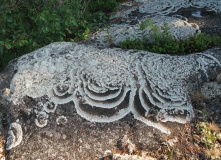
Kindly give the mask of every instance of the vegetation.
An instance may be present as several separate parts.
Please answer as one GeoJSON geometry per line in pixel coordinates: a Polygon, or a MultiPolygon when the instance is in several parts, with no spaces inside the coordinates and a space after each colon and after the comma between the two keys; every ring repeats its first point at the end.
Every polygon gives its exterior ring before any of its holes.
{"type": "MultiPolygon", "coordinates": [[[[173,132],[169,136],[165,136],[160,144],[159,148],[154,150],[142,149],[142,147],[137,146],[133,144],[135,146],[132,153],[130,151],[129,144],[125,144],[122,146],[116,146],[113,150],[112,155],[116,154],[125,155],[135,155],[139,157],[136,159],[158,159],[162,160],[185,159],[191,159],[214,160],[221,160],[221,125],[218,123],[213,122],[215,121],[209,122],[204,122],[200,121],[196,118],[195,120],[190,123],[187,123],[183,125],[179,125],[177,128],[173,128],[173,132]]],[[[109,157],[104,157],[108,160],[113,158],[110,155],[109,157]]],[[[133,135],[130,135],[130,139],[133,138],[133,135]]],[[[207,112],[209,112],[208,105],[207,108],[207,112]]],[[[209,114],[207,118],[212,117],[209,114]]]]}
{"type": "MultiPolygon", "coordinates": [[[[114,11],[119,3],[127,0],[111,0],[107,1],[103,0],[37,0],[33,1],[25,0],[10,0],[12,1],[2,0],[0,3],[0,26],[1,24],[0,33],[0,71],[6,67],[9,61],[22,55],[44,46],[52,42],[61,41],[66,41],[73,42],[87,39],[90,32],[107,23],[110,13],[114,11]]],[[[133,40],[128,39],[121,43],[121,48],[128,49],[137,49],[160,53],[189,53],[201,51],[216,45],[221,45],[221,38],[217,35],[211,36],[204,34],[197,34],[182,41],[178,41],[174,40],[171,34],[168,30],[167,24],[160,29],[164,32],[161,32],[158,26],[152,24],[151,20],[147,19],[146,21],[141,23],[140,28],[141,32],[140,37],[133,40]],[[150,39],[147,38],[147,34],[145,28],[150,27],[149,35],[150,39]]]]}
{"type": "Polygon", "coordinates": [[[197,33],[193,36],[187,38],[183,40],[175,40],[172,35],[169,31],[168,24],[164,23],[164,27],[158,27],[157,25],[153,25],[151,19],[147,19],[147,20],[141,23],[140,25],[140,29],[138,29],[142,32],[139,34],[138,38],[134,36],[134,40],[129,39],[131,38],[126,39],[126,41],[121,42],[121,48],[126,49],[135,49],[148,51],[157,53],[170,54],[184,54],[188,53],[199,52],[215,46],[221,45],[221,37],[217,35],[215,35],[211,36],[204,33],[198,34],[197,33]],[[145,29],[148,27],[150,28],[150,32],[148,33],[147,34],[145,29]]]}
{"type": "Polygon", "coordinates": [[[3,160],[5,157],[5,151],[6,153],[5,148],[5,137],[0,135],[0,160],[3,160]]]}
{"type": "Polygon", "coordinates": [[[114,11],[119,2],[122,2],[122,0],[111,0],[107,1],[103,0],[37,0],[33,1],[25,0],[1,0],[0,5],[0,71],[5,67],[6,67],[9,61],[17,57],[30,52],[36,49],[44,46],[52,42],[59,41],[68,41],[72,42],[87,39],[89,32],[96,29],[100,25],[106,23],[109,17],[110,12],[114,11]]]}

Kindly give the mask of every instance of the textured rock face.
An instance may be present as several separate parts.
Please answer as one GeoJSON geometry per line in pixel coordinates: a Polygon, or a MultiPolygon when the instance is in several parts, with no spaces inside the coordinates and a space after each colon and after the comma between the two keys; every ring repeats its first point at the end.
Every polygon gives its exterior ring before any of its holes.
{"type": "MultiPolygon", "coordinates": [[[[167,15],[174,12],[178,11],[181,8],[186,8],[191,7],[202,8],[206,7],[207,9],[208,10],[216,12],[220,12],[221,10],[221,2],[218,0],[203,1],[201,0],[163,0],[165,1],[159,0],[134,0],[136,1],[132,1],[125,3],[121,6],[123,11],[124,12],[117,12],[119,13],[113,15],[112,18],[120,17],[125,18],[131,17],[134,14],[139,13],[137,12],[142,13],[147,15],[151,15],[155,14],[160,15],[167,15]]],[[[140,18],[138,17],[134,16],[134,18],[140,18]]]]}
{"type": "MultiPolygon", "coordinates": [[[[221,48],[217,47],[204,52],[186,56],[161,55],[149,52],[111,48],[102,49],[95,47],[96,43],[100,46],[109,46],[105,41],[108,32],[100,31],[91,38],[97,42],[91,45],[72,43],[54,43],[21,57],[12,63],[7,71],[0,73],[0,103],[8,107],[8,114],[10,121],[6,149],[8,150],[10,159],[61,159],[95,159],[103,157],[107,151],[112,150],[123,135],[133,135],[132,142],[143,149],[153,149],[158,148],[160,140],[173,129],[190,120],[194,117],[194,111],[188,94],[197,89],[197,83],[202,83],[203,89],[207,94],[208,98],[216,96],[210,85],[219,86],[215,83],[203,83],[216,79],[221,71],[221,48]]],[[[220,12],[220,1],[201,2],[196,0],[188,1],[167,0],[163,1],[155,0],[138,0],[131,2],[125,3],[124,7],[129,8],[120,14],[116,13],[111,19],[117,18],[121,15],[122,23],[109,28],[116,46],[120,41],[125,39],[132,34],[137,34],[139,25],[128,26],[133,20],[144,21],[150,14],[153,23],[163,27],[164,22],[169,22],[170,30],[175,38],[181,38],[194,33],[199,29],[197,25],[189,23],[185,20],[165,15],[175,12],[181,7],[205,7],[216,12],[220,12]],[[142,17],[136,16],[139,11],[142,17]]],[[[221,91],[218,86],[216,92],[221,91]]]]}
{"type": "MultiPolygon", "coordinates": [[[[32,145],[42,148],[29,156],[44,159],[45,154],[38,154],[44,150],[47,150],[47,158],[53,158],[59,156],[62,158],[77,158],[97,157],[105,152],[103,151],[112,149],[120,135],[130,130],[131,123],[142,131],[138,133],[142,135],[134,141],[139,141],[142,137],[146,141],[150,141],[153,132],[148,132],[148,125],[157,129],[154,136],[159,136],[163,133],[170,133],[170,129],[158,122],[165,122],[169,121],[183,123],[190,121],[194,114],[188,93],[188,87],[194,77],[203,82],[212,77],[210,71],[212,69],[214,73],[218,73],[220,69],[220,55],[215,53],[220,49],[215,49],[201,53],[185,56],[179,56],[161,55],[153,53],[131,50],[113,49],[99,49],[93,46],[73,43],[53,43],[45,47],[23,56],[18,59],[15,66],[16,72],[10,84],[10,92],[8,99],[15,105],[10,108],[12,112],[13,122],[9,129],[9,135],[7,149],[15,148],[19,153],[26,153],[25,145],[32,145]],[[61,149],[65,147],[69,149],[72,144],[75,147],[73,153],[61,149]],[[94,137],[104,137],[101,143],[101,138],[98,143],[94,137]],[[32,135],[35,140],[30,142],[28,140],[32,135]],[[57,144],[60,151],[55,153],[56,147],[57,144]],[[137,121],[132,118],[129,113],[133,113],[132,114],[137,121]],[[39,141],[38,145],[33,145],[35,141],[39,141]],[[123,120],[115,122],[114,121],[124,118],[123,120]],[[46,144],[51,143],[51,147],[46,144]],[[84,135],[79,136],[80,132],[84,135]],[[86,149],[88,154],[85,154],[86,149]]],[[[24,156],[19,155],[13,154],[13,158],[24,156]]],[[[157,143],[153,140],[152,144],[157,143]]]]}
{"type": "Polygon", "coordinates": [[[170,131],[155,122],[160,121],[164,122],[169,121],[174,121],[184,123],[190,120],[194,115],[192,107],[188,97],[187,84],[189,78],[200,73],[200,76],[208,77],[207,69],[213,66],[215,73],[220,66],[219,61],[210,54],[197,54],[186,56],[178,56],[160,55],[148,52],[134,51],[126,51],[119,49],[100,49],[89,46],[70,43],[54,43],[50,45],[33,52],[18,59],[17,64],[18,69],[11,83],[11,95],[10,99],[16,105],[21,104],[24,97],[39,98],[45,96],[49,99],[44,103],[38,105],[42,107],[40,111],[36,111],[37,116],[35,122],[37,126],[42,127],[47,126],[48,113],[55,112],[57,105],[73,102],[78,114],[89,121],[100,122],[110,122],[121,119],[131,111],[135,118],[166,133],[170,131]],[[147,120],[143,117],[150,114],[155,117],[154,121],[147,120]]]}
{"type": "MultiPolygon", "coordinates": [[[[209,21],[210,17],[205,18],[207,19],[202,18],[200,9],[204,8],[204,10],[213,13],[220,13],[221,2],[217,0],[206,1],[196,0],[164,0],[166,1],[158,0],[137,0],[124,3],[120,6],[118,12],[112,15],[111,20],[111,25],[107,28],[102,31],[99,31],[94,34],[90,38],[94,41],[96,45],[101,46],[108,47],[111,45],[120,46],[121,41],[124,41],[128,38],[132,39],[132,40],[136,38],[141,39],[142,37],[138,35],[142,32],[139,29],[139,24],[149,18],[152,20],[153,24],[158,26],[160,31],[162,31],[162,27],[164,27],[164,24],[167,24],[171,33],[174,39],[182,39],[186,38],[190,35],[201,32],[200,27],[205,28],[207,25],[205,21],[209,21]],[[203,24],[190,23],[189,20],[190,15],[193,17],[198,17],[198,22],[203,24]],[[181,9],[185,10],[187,8],[190,10],[183,11],[188,15],[188,18],[180,12],[177,12],[181,9]],[[193,12],[189,9],[193,7],[193,12]]],[[[150,26],[145,29],[147,36],[145,37],[149,37],[150,31],[150,26]]],[[[219,24],[215,27],[214,27],[216,31],[220,29],[219,24]]]]}

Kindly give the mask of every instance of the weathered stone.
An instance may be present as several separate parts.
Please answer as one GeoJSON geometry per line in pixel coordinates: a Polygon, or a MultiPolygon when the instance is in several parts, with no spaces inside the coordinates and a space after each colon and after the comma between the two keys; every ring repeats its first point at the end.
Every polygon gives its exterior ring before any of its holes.
{"type": "Polygon", "coordinates": [[[205,83],[202,87],[202,91],[204,94],[206,99],[218,98],[219,96],[221,99],[221,84],[219,84],[216,82],[212,82],[208,83],[205,83]]]}
{"type": "MultiPolygon", "coordinates": [[[[129,132],[132,123],[133,129],[136,125],[136,131],[138,136],[133,140],[139,144],[145,141],[158,146],[157,141],[151,140],[151,137],[162,137],[162,133],[158,132],[170,133],[166,122],[163,127],[159,122],[169,121],[183,123],[190,121],[194,114],[188,93],[188,86],[193,83],[193,77],[202,83],[216,78],[217,73],[220,72],[220,63],[221,59],[220,48],[216,48],[200,53],[184,56],[179,56],[161,55],[149,52],[130,50],[124,50],[115,48],[109,49],[101,49],[88,45],[72,43],[53,43],[24,56],[20,57],[14,65],[14,70],[9,71],[12,73],[16,72],[10,83],[10,94],[8,98],[15,105],[9,105],[11,112],[11,127],[20,130],[9,129],[10,136],[8,141],[7,148],[14,152],[11,157],[12,159],[21,157],[27,159],[30,157],[34,158],[47,159],[58,157],[65,159],[85,159],[89,157],[101,157],[106,150],[111,150],[114,146],[122,134],[129,132]],[[148,125],[158,129],[153,133],[148,125]],[[36,150],[36,152],[28,153],[30,146],[32,146],[31,151],[36,150]],[[135,119],[131,118],[130,111],[135,119]],[[22,134],[23,140],[20,139],[22,134]]],[[[147,147],[144,143],[144,148],[147,147]]]]}
{"type": "MultiPolygon", "coordinates": [[[[213,17],[220,17],[220,9],[221,3],[216,0],[209,1],[205,2],[195,0],[193,1],[189,1],[177,0],[179,1],[171,0],[167,0],[163,1],[159,0],[137,0],[135,1],[131,1],[121,4],[118,11],[112,15],[111,19],[111,25],[104,29],[93,34],[90,38],[96,45],[104,47],[116,46],[120,46],[121,41],[125,41],[128,37],[132,40],[137,39],[142,39],[141,32],[143,32],[139,30],[139,24],[149,18],[152,20],[153,24],[159,27],[159,31],[163,32],[162,31],[162,27],[164,27],[164,24],[168,24],[169,30],[174,39],[181,39],[187,38],[191,35],[197,33],[201,33],[201,29],[205,32],[212,34],[210,30],[216,31],[220,30],[219,23],[214,24],[220,20],[213,17]],[[207,12],[211,12],[213,15],[217,13],[217,16],[205,17],[201,16],[201,11],[207,12]],[[212,19],[216,22],[211,22],[214,27],[208,27],[209,24],[205,24],[212,19]],[[197,16],[197,20],[192,18],[197,16]]],[[[149,38],[150,27],[147,27],[145,30],[146,37],[149,38]]]]}
{"type": "MultiPolygon", "coordinates": [[[[151,150],[158,148],[163,136],[194,117],[194,112],[189,95],[202,86],[206,86],[216,79],[221,71],[221,48],[217,47],[201,53],[184,56],[161,55],[149,52],[111,48],[104,49],[93,47],[94,44],[107,47],[108,43],[103,41],[109,36],[106,31],[96,33],[88,43],[93,45],[88,45],[72,43],[53,43],[13,61],[5,71],[0,73],[0,105],[7,109],[9,127],[7,142],[8,155],[10,159],[62,159],[96,159],[106,156],[125,135],[132,135],[128,141],[132,149],[137,146],[151,150]]],[[[138,34],[138,23],[150,17],[154,24],[161,26],[169,21],[169,27],[175,38],[181,38],[194,33],[199,29],[197,25],[188,23],[187,20],[176,16],[172,17],[165,16],[169,13],[174,13],[182,7],[197,7],[220,12],[220,1],[214,0],[202,3],[197,0],[187,1],[167,0],[163,1],[155,0],[138,0],[124,4],[125,11],[119,12],[112,16],[112,20],[119,18],[123,19],[109,28],[112,40],[116,46],[132,34],[138,34]]],[[[114,154],[115,158],[142,158],[140,157],[114,154]]],[[[210,97],[210,92],[202,91],[208,93],[210,97]]]]}
{"type": "Polygon", "coordinates": [[[198,78],[209,77],[207,71],[211,66],[216,73],[220,64],[218,60],[210,54],[197,54],[186,56],[179,56],[159,55],[148,52],[126,51],[119,49],[100,49],[90,46],[80,45],[72,43],[54,43],[22,57],[18,59],[17,66],[18,70],[11,83],[11,93],[10,100],[17,105],[22,103],[24,97],[39,98],[43,96],[47,96],[48,100],[39,105],[43,107],[37,113],[36,123],[40,126],[39,122],[40,120],[43,126],[47,125],[47,113],[55,112],[57,104],[64,104],[70,102],[74,102],[78,114],[90,121],[101,122],[111,122],[122,118],[130,112],[138,119],[165,132],[169,132],[156,123],[147,121],[139,116],[141,109],[136,110],[133,108],[142,106],[143,112],[146,116],[151,112],[157,112],[156,117],[157,121],[170,121],[185,122],[190,120],[193,115],[192,107],[188,99],[187,90],[188,79],[198,74],[198,78]],[[182,110],[187,111],[184,120],[170,115],[173,112],[179,115],[182,110]]]}
{"type": "Polygon", "coordinates": [[[217,12],[215,13],[221,12],[221,2],[218,0],[203,1],[199,0],[149,0],[133,0],[135,1],[130,1],[121,5],[120,11],[112,15],[111,19],[120,18],[123,20],[120,22],[127,22],[129,18],[131,22],[132,21],[144,17],[142,16],[161,15],[167,15],[171,13],[177,12],[179,9],[184,8],[192,7],[199,8],[205,8],[207,9],[205,10],[217,12]]]}

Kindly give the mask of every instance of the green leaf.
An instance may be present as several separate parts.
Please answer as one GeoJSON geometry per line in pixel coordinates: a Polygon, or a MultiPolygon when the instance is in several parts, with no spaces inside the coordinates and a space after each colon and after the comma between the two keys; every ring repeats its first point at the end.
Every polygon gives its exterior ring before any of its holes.
{"type": "Polygon", "coordinates": [[[46,17],[42,16],[40,16],[40,19],[45,22],[47,22],[46,17]]]}
{"type": "Polygon", "coordinates": [[[72,34],[72,31],[68,28],[64,29],[67,30],[69,34],[72,34]]]}
{"type": "Polygon", "coordinates": [[[71,9],[67,9],[66,12],[70,14],[71,14],[72,10],[71,12],[71,9]]]}
{"type": "Polygon", "coordinates": [[[56,23],[56,29],[57,31],[61,30],[60,24],[56,23]]]}
{"type": "Polygon", "coordinates": [[[65,21],[65,25],[69,26],[69,22],[67,21],[65,21]]]}
{"type": "Polygon", "coordinates": [[[5,43],[5,46],[7,49],[11,49],[12,48],[11,44],[7,43],[6,45],[5,43]]]}
{"type": "Polygon", "coordinates": [[[22,47],[23,46],[22,42],[19,42],[19,46],[22,47]]]}
{"type": "Polygon", "coordinates": [[[46,32],[49,32],[49,28],[47,27],[45,28],[46,32]]]}
{"type": "Polygon", "coordinates": [[[75,19],[76,18],[72,18],[72,21],[71,21],[74,26],[78,27],[78,25],[75,19]]]}
{"type": "Polygon", "coordinates": [[[8,17],[7,20],[9,22],[13,22],[13,18],[12,17],[8,17]]]}
{"type": "Polygon", "coordinates": [[[28,44],[28,41],[26,40],[21,40],[21,41],[23,45],[28,44]]]}
{"type": "Polygon", "coordinates": [[[0,51],[1,55],[3,52],[3,48],[4,47],[0,46],[0,51]]]}
{"type": "Polygon", "coordinates": [[[59,35],[66,36],[64,32],[62,31],[58,32],[61,34],[59,35]]]}

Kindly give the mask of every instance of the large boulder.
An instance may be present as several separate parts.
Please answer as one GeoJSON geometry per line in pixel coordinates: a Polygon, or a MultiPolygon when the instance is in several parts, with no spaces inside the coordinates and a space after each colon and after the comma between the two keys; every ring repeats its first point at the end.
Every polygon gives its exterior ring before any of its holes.
{"type": "MultiPolygon", "coordinates": [[[[90,39],[83,44],[73,43],[53,43],[12,61],[6,69],[0,73],[0,117],[0,134],[7,134],[7,148],[8,159],[39,159],[43,160],[54,159],[70,159],[77,160],[102,158],[114,150],[115,146],[121,147],[125,145],[129,154],[134,153],[134,148],[157,150],[166,135],[176,132],[180,126],[194,118],[195,110],[190,99],[193,94],[200,103],[201,94],[197,95],[199,89],[206,93],[202,96],[208,99],[220,96],[221,46],[203,52],[180,56],[166,55],[134,50],[124,50],[117,48],[110,48],[110,41],[115,46],[119,46],[120,42],[128,38],[140,38],[139,24],[148,18],[152,19],[153,24],[162,28],[166,22],[170,31],[175,39],[182,39],[197,32],[200,33],[202,28],[206,26],[204,22],[215,17],[220,16],[220,9],[221,3],[216,0],[207,1],[159,0],[136,0],[126,2],[119,6],[119,11],[112,15],[109,28],[104,31],[99,31],[91,35],[90,39]],[[201,16],[202,11],[210,12],[213,16],[201,16]],[[197,19],[189,21],[194,15],[197,19]]],[[[219,17],[214,19],[212,24],[217,24],[209,28],[210,33],[220,30],[219,17]]],[[[119,159],[137,159],[136,155],[125,155],[116,154],[112,157],[119,159]]],[[[150,32],[150,28],[146,27],[146,33],[150,32]]],[[[214,106],[214,112],[219,113],[214,106]]]]}
{"type": "Polygon", "coordinates": [[[191,120],[194,116],[194,111],[189,96],[190,91],[196,90],[199,83],[202,84],[208,81],[215,80],[221,69],[221,48],[218,47],[204,52],[183,56],[162,55],[148,52],[132,50],[126,50],[115,48],[103,49],[88,45],[73,43],[60,43],[56,42],[23,56],[12,62],[8,69],[7,74],[1,73],[3,75],[0,82],[1,90],[1,102],[8,107],[11,122],[9,129],[6,149],[11,151],[9,153],[11,159],[19,158],[28,159],[74,159],[101,158],[104,154],[106,150],[112,150],[121,136],[133,131],[133,142],[137,145],[141,145],[143,149],[157,147],[164,134],[170,134],[174,127],[191,120]]]}

